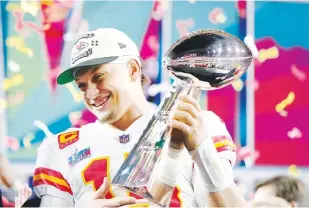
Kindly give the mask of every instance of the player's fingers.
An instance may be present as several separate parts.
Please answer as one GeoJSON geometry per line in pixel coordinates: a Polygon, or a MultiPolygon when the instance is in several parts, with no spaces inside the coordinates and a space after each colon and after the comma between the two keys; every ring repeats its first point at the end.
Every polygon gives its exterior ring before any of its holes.
{"type": "Polygon", "coordinates": [[[107,193],[108,193],[110,186],[110,182],[108,178],[106,177],[105,176],[103,183],[100,187],[96,192],[94,198],[95,199],[100,199],[104,198],[107,193]]]}
{"type": "Polygon", "coordinates": [[[197,118],[199,117],[199,113],[197,109],[196,110],[195,106],[190,103],[187,103],[182,101],[178,101],[176,109],[181,111],[185,111],[189,113],[193,118],[197,118]]]}
{"type": "Polygon", "coordinates": [[[188,135],[190,131],[190,127],[185,123],[178,121],[174,119],[173,119],[169,122],[169,126],[173,128],[177,129],[188,135]]]}
{"type": "Polygon", "coordinates": [[[177,120],[181,122],[183,122],[190,126],[192,126],[193,125],[195,121],[191,114],[187,113],[189,112],[183,111],[182,111],[175,109],[173,112],[172,116],[172,120],[177,120]]]}
{"type": "Polygon", "coordinates": [[[193,98],[188,95],[184,94],[180,94],[179,96],[179,100],[183,101],[183,102],[192,104],[196,109],[198,112],[201,112],[201,108],[197,100],[193,98]]]}
{"type": "Polygon", "coordinates": [[[115,198],[106,200],[102,200],[101,203],[102,206],[105,207],[117,207],[127,205],[134,204],[136,203],[136,199],[132,197],[119,197],[115,198]]]}

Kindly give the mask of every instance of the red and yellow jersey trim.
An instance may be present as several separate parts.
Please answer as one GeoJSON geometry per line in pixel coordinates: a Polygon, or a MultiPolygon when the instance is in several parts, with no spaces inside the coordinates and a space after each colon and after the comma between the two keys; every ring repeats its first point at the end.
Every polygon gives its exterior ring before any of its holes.
{"type": "Polygon", "coordinates": [[[212,139],[214,143],[215,147],[217,151],[217,152],[221,152],[229,150],[235,152],[236,150],[236,146],[233,141],[229,136],[225,135],[219,135],[221,136],[216,136],[212,137],[212,139]]]}
{"type": "Polygon", "coordinates": [[[49,185],[53,186],[58,189],[64,192],[66,192],[72,195],[73,195],[73,193],[69,184],[64,178],[60,172],[51,169],[40,167],[35,169],[33,180],[33,186],[35,187],[41,185],[49,185]]]}

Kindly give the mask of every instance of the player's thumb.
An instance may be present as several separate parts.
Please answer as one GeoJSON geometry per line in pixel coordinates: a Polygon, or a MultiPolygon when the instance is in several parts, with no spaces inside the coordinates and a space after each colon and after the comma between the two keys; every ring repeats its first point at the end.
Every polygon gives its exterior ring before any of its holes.
{"type": "Polygon", "coordinates": [[[94,199],[100,199],[104,198],[106,194],[107,194],[110,188],[110,180],[106,177],[105,176],[103,183],[97,191],[95,192],[94,199]]]}

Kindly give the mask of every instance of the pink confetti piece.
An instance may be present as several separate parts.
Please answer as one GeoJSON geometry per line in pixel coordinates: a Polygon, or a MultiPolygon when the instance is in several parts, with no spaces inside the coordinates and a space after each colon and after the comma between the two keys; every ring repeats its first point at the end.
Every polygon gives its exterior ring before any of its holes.
{"type": "Polygon", "coordinates": [[[147,43],[149,47],[150,47],[152,51],[156,53],[159,49],[159,44],[157,39],[156,36],[152,35],[148,37],[147,43]]]}
{"type": "Polygon", "coordinates": [[[293,139],[297,139],[302,137],[302,132],[296,127],[295,126],[292,130],[288,131],[287,135],[288,135],[289,138],[293,139]]]}
{"type": "Polygon", "coordinates": [[[7,147],[14,151],[16,151],[20,149],[20,143],[18,139],[14,137],[8,136],[7,139],[7,147]]]}
{"type": "Polygon", "coordinates": [[[186,20],[177,20],[176,23],[176,27],[180,37],[182,37],[190,33],[189,28],[193,27],[195,24],[194,20],[191,18],[190,18],[186,20]]]}
{"type": "Polygon", "coordinates": [[[25,96],[25,93],[23,92],[18,92],[16,93],[14,94],[16,95],[9,96],[8,99],[8,104],[9,106],[13,106],[21,104],[24,100],[25,96]]]}
{"type": "Polygon", "coordinates": [[[208,16],[209,20],[212,24],[220,24],[225,23],[226,19],[227,19],[222,8],[214,8],[209,14],[208,16]]]}
{"type": "Polygon", "coordinates": [[[305,81],[306,79],[306,73],[300,70],[293,64],[291,67],[291,72],[297,79],[301,81],[305,81]]]}
{"type": "Polygon", "coordinates": [[[247,160],[248,162],[248,158],[251,162],[254,162],[260,155],[259,151],[256,150],[252,151],[247,147],[246,146],[244,147],[237,148],[236,155],[237,153],[237,162],[241,161],[245,161],[247,160]]]}
{"type": "Polygon", "coordinates": [[[169,0],[162,0],[160,1],[155,1],[159,4],[158,5],[152,13],[152,18],[157,21],[160,21],[166,13],[168,10],[169,0]]]}

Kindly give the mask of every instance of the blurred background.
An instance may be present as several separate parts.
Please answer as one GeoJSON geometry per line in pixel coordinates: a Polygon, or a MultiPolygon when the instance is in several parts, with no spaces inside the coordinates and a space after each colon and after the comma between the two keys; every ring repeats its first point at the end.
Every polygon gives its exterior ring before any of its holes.
{"type": "Polygon", "coordinates": [[[263,178],[280,174],[292,175],[299,178],[309,185],[309,29],[309,1],[199,1],[195,0],[179,1],[73,1],[55,0],[43,1],[16,0],[12,1],[1,1],[0,24],[0,150],[11,161],[16,177],[32,186],[30,177],[33,172],[37,149],[46,136],[58,133],[72,127],[78,127],[96,120],[85,108],[74,84],[56,86],[56,76],[68,66],[71,47],[76,36],[81,33],[101,27],[112,27],[124,31],[139,47],[145,66],[144,73],[150,81],[144,89],[150,103],[158,105],[171,84],[171,80],[161,64],[165,53],[176,40],[194,30],[210,28],[221,29],[236,36],[250,46],[254,53],[255,58],[248,72],[241,78],[228,87],[215,91],[204,92],[201,102],[202,108],[213,111],[223,119],[237,146],[238,161],[235,170],[235,179],[249,199],[254,184],[263,178]]]}

